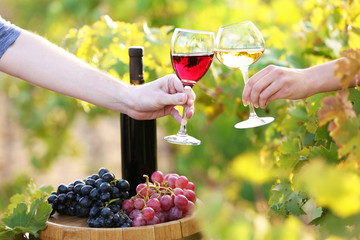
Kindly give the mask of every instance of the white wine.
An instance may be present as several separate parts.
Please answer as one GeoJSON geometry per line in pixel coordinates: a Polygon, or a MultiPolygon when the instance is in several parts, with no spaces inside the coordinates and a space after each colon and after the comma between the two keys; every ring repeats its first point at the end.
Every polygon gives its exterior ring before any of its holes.
{"type": "Polygon", "coordinates": [[[228,67],[233,68],[240,68],[249,66],[257,61],[262,55],[264,51],[264,47],[260,49],[219,49],[214,51],[218,60],[222,63],[228,67]]]}

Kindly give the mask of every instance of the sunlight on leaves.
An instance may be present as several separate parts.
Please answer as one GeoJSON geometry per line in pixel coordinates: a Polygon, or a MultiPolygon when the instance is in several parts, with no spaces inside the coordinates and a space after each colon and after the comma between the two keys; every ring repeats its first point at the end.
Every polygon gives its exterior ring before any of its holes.
{"type": "Polygon", "coordinates": [[[356,214],[360,212],[360,201],[357,200],[360,198],[360,178],[355,172],[344,169],[338,169],[334,166],[328,165],[323,161],[319,160],[314,160],[307,165],[304,166],[294,178],[294,184],[297,188],[307,192],[311,196],[312,196],[319,206],[330,208],[334,213],[341,217],[347,217],[356,214]]]}
{"type": "Polygon", "coordinates": [[[260,160],[258,155],[254,153],[245,153],[238,156],[233,160],[229,166],[229,171],[232,176],[246,180],[252,182],[256,184],[261,184],[271,180],[274,177],[272,173],[270,168],[261,164],[260,160]]]}

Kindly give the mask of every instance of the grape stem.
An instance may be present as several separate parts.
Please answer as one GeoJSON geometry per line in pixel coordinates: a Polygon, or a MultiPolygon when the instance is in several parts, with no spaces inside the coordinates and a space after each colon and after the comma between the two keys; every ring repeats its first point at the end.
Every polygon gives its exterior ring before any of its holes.
{"type": "MultiPolygon", "coordinates": [[[[155,185],[150,185],[149,178],[146,174],[142,176],[146,178],[146,186],[139,190],[137,194],[131,198],[133,199],[137,198],[145,188],[146,190],[146,196],[143,196],[145,201],[145,208],[147,202],[150,198],[152,195],[149,196],[149,190],[150,188],[156,191],[160,195],[156,198],[160,198],[161,194],[163,194],[164,193],[160,190],[165,190],[165,194],[168,193],[172,196],[176,196],[175,195],[171,187],[164,186],[160,186],[160,183],[156,182],[155,181],[155,185]]],[[[165,184],[166,186],[168,182],[166,180],[165,184]]]]}

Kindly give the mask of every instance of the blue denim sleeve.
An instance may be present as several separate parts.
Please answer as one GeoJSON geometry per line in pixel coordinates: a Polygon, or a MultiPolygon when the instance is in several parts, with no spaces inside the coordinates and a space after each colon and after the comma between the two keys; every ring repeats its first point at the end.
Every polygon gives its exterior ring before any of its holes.
{"type": "Polygon", "coordinates": [[[6,51],[14,42],[17,39],[21,32],[21,29],[10,23],[5,20],[0,16],[0,59],[6,51]]]}

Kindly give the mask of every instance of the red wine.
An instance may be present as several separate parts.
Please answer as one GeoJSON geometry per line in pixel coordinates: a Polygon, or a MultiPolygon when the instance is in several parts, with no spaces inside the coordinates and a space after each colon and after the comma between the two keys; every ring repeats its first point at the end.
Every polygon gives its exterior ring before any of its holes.
{"type": "Polygon", "coordinates": [[[214,54],[212,53],[182,53],[180,54],[172,54],[171,57],[173,67],[179,79],[183,82],[184,86],[188,86],[193,87],[197,81],[199,81],[207,71],[211,64],[214,54]]]}
{"type": "MultiPolygon", "coordinates": [[[[156,124],[156,120],[137,120],[130,117],[125,114],[121,114],[121,149],[122,171],[122,178],[128,180],[130,184],[130,189],[129,193],[131,197],[136,194],[136,186],[144,181],[144,174],[149,176],[157,170],[157,147],[156,124]]],[[[130,84],[135,85],[142,84],[144,83],[143,72],[143,47],[130,47],[129,52],[130,60],[129,64],[130,78],[130,84]]]]}

